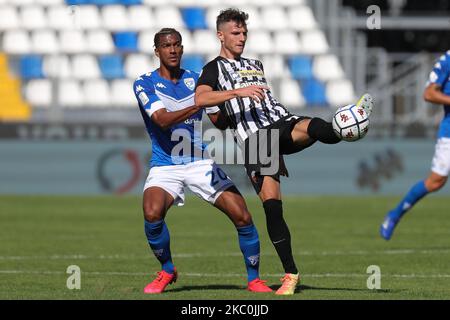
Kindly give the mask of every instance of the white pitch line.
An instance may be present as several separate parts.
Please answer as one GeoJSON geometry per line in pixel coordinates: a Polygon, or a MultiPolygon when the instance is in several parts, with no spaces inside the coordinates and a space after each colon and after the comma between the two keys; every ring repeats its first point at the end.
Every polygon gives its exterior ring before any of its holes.
{"type": "MultiPolygon", "coordinates": [[[[357,277],[362,278],[366,278],[368,274],[359,274],[351,273],[347,274],[343,273],[325,273],[321,274],[301,274],[302,278],[352,278],[357,277]]],[[[421,278],[425,279],[438,278],[450,278],[450,274],[382,274],[382,278],[421,278]]],[[[205,277],[212,278],[235,277],[246,277],[246,274],[237,274],[230,273],[226,274],[214,273],[179,273],[180,276],[189,277],[205,277]]],[[[60,271],[48,271],[18,270],[0,270],[0,274],[23,274],[46,275],[61,275],[67,273],[60,271]]],[[[80,272],[85,275],[94,275],[117,276],[147,276],[152,275],[152,273],[134,272],[115,272],[111,271],[99,272],[84,272],[80,272]]],[[[261,277],[276,278],[281,277],[285,274],[261,274],[261,277]]]]}
{"type": "MultiPolygon", "coordinates": [[[[434,254],[450,254],[450,249],[431,249],[427,250],[409,249],[391,249],[393,250],[371,251],[366,251],[362,250],[356,251],[332,251],[312,252],[310,251],[294,252],[294,255],[303,256],[343,256],[358,255],[362,256],[381,255],[398,255],[421,254],[425,255],[434,254]]],[[[149,259],[149,254],[137,255],[122,255],[118,254],[114,255],[104,255],[92,256],[80,254],[70,255],[59,255],[55,254],[46,256],[42,255],[18,256],[0,256],[0,260],[90,260],[108,260],[131,259],[149,259]]],[[[241,256],[241,252],[234,252],[232,253],[176,253],[172,254],[172,258],[193,258],[216,257],[236,257],[241,256]]],[[[263,253],[263,256],[276,256],[276,253],[263,253]]]]}

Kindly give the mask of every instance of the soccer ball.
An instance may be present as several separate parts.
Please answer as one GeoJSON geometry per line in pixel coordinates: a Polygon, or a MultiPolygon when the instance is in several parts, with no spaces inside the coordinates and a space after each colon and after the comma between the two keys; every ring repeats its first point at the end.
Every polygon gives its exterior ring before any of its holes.
{"type": "Polygon", "coordinates": [[[351,142],[356,141],[362,138],[367,134],[369,127],[369,119],[367,114],[364,109],[353,104],[338,108],[333,118],[332,125],[335,132],[338,137],[345,141],[351,142]]]}

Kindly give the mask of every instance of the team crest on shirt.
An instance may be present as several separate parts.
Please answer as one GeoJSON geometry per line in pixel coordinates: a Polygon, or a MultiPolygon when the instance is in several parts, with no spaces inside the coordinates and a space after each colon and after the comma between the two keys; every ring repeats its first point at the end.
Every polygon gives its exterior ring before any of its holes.
{"type": "Polygon", "coordinates": [[[183,80],[185,81],[184,82],[187,88],[189,88],[192,92],[195,88],[195,80],[192,78],[187,78],[183,80]]]}

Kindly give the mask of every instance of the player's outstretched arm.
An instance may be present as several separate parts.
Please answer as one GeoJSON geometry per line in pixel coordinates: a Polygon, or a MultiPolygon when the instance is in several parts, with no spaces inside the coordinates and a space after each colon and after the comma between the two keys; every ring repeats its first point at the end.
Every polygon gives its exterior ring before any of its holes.
{"type": "Polygon", "coordinates": [[[194,105],[178,111],[169,112],[164,108],[158,110],[154,112],[151,117],[152,121],[162,129],[165,130],[178,123],[180,123],[187,119],[194,114],[198,112],[201,108],[194,105]]]}
{"type": "Polygon", "coordinates": [[[195,92],[195,104],[204,107],[209,107],[218,105],[222,104],[227,101],[237,97],[248,97],[258,102],[264,99],[265,94],[264,91],[270,89],[266,86],[254,85],[242,88],[230,90],[218,91],[214,91],[210,86],[206,85],[199,85],[195,92]]]}
{"type": "Polygon", "coordinates": [[[450,96],[447,95],[442,92],[441,89],[440,85],[439,85],[435,83],[430,83],[426,88],[423,96],[424,100],[431,103],[438,104],[450,105],[450,96]]]}

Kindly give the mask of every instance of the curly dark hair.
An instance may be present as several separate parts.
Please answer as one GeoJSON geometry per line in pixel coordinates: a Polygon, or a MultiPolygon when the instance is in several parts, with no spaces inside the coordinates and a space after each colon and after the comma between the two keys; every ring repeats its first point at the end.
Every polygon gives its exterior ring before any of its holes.
{"type": "Polygon", "coordinates": [[[173,34],[175,34],[179,37],[180,41],[181,44],[182,40],[182,37],[180,33],[180,32],[173,28],[163,28],[155,34],[154,39],[154,46],[156,49],[159,45],[161,36],[173,34]]]}
{"type": "Polygon", "coordinates": [[[249,17],[248,14],[238,9],[232,8],[227,8],[229,9],[222,10],[218,16],[217,15],[216,24],[216,29],[219,30],[220,25],[224,23],[232,21],[236,22],[239,26],[241,25],[245,26],[247,25],[246,21],[249,17]]]}

